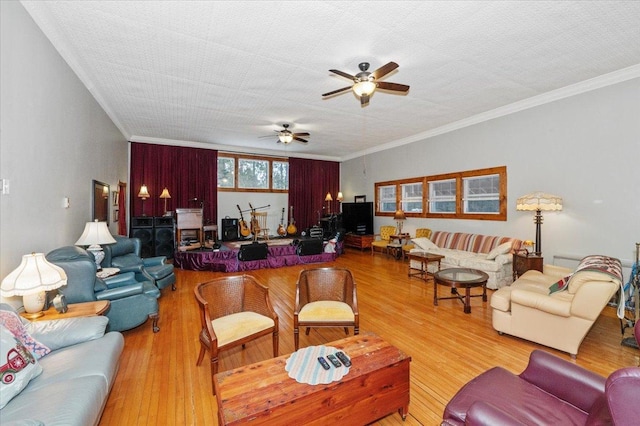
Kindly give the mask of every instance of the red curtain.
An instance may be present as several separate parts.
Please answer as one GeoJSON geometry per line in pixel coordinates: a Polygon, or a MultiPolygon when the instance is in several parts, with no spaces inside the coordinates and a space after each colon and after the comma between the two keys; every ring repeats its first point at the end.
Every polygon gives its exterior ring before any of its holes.
{"type": "Polygon", "coordinates": [[[302,229],[318,224],[319,216],[327,215],[330,208],[331,213],[339,212],[339,204],[336,199],[340,183],[340,166],[338,162],[325,161],[294,158],[289,158],[289,203],[294,209],[294,216],[299,233],[302,229]],[[327,193],[331,193],[333,201],[328,203],[324,201],[327,193]]]}
{"type": "Polygon", "coordinates": [[[164,199],[158,198],[166,186],[171,196],[167,201],[167,210],[174,211],[178,208],[203,208],[203,223],[217,223],[217,151],[197,148],[181,147],[140,143],[131,142],[131,186],[130,194],[131,216],[162,216],[164,212],[164,199]],[[138,196],[140,188],[143,184],[147,185],[150,196],[144,203],[138,196]]]}
{"type": "Polygon", "coordinates": [[[119,188],[118,199],[118,204],[119,208],[118,215],[118,235],[127,236],[127,222],[126,197],[126,193],[127,183],[119,181],[118,188],[119,188]]]}

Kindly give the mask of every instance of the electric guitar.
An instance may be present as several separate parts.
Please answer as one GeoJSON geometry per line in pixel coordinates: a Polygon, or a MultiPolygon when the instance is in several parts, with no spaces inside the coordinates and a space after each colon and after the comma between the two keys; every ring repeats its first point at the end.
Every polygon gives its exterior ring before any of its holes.
{"type": "Polygon", "coordinates": [[[293,206],[290,206],[290,220],[286,230],[288,234],[293,235],[297,234],[297,228],[295,224],[295,220],[293,217],[293,206]]]}
{"type": "Polygon", "coordinates": [[[240,218],[241,218],[239,223],[240,227],[240,233],[243,237],[247,237],[249,236],[251,232],[246,223],[243,217],[242,210],[241,210],[239,205],[237,205],[240,214],[240,218]]]}
{"type": "Polygon", "coordinates": [[[249,204],[251,211],[251,232],[256,236],[260,233],[261,229],[258,222],[257,218],[255,216],[255,210],[251,204],[250,202],[249,204]]]}
{"type": "Polygon", "coordinates": [[[284,226],[284,218],[285,208],[282,208],[282,212],[281,221],[278,227],[277,232],[278,235],[282,236],[282,237],[287,235],[287,231],[284,226]]]}

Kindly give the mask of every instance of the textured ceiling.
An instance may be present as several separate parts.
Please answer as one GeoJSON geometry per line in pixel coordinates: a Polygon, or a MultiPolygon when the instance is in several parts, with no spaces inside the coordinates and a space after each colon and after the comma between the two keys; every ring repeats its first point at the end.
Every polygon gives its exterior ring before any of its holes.
{"type": "Polygon", "coordinates": [[[349,1],[21,1],[31,16],[129,140],[209,146],[227,150],[340,160],[419,139],[466,124],[602,85],[640,76],[640,1],[349,1]],[[361,61],[371,62],[371,71],[393,60],[401,66],[383,80],[412,86],[406,96],[377,91],[364,108],[352,92],[325,99],[320,94],[349,85],[349,81],[327,71],[334,68],[354,75],[361,61]],[[288,122],[293,131],[312,133],[308,144],[277,144],[275,131],[288,122]]]}

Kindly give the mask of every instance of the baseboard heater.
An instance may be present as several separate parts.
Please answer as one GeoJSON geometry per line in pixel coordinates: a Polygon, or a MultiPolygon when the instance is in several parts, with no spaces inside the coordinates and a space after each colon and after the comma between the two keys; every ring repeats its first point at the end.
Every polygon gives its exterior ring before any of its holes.
{"type": "Polygon", "coordinates": [[[266,243],[252,242],[254,243],[241,245],[239,251],[238,256],[238,260],[243,261],[263,260],[267,258],[268,250],[268,246],[266,243]]]}

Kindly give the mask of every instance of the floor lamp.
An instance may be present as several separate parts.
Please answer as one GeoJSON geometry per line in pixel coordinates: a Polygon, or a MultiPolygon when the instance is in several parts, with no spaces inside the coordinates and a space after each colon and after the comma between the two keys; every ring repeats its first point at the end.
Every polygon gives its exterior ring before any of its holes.
{"type": "Polygon", "coordinates": [[[543,221],[542,211],[557,211],[562,210],[563,205],[562,198],[557,196],[541,192],[533,192],[535,193],[528,194],[517,199],[516,210],[521,211],[535,211],[534,222],[536,225],[535,252],[533,253],[537,256],[541,256],[542,251],[541,246],[541,225],[543,221]]]}

